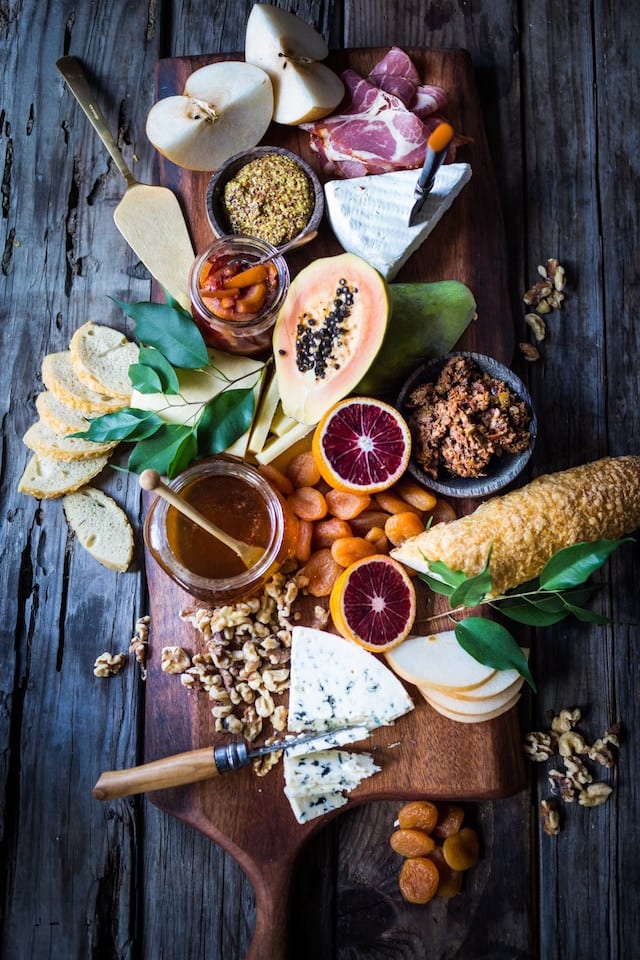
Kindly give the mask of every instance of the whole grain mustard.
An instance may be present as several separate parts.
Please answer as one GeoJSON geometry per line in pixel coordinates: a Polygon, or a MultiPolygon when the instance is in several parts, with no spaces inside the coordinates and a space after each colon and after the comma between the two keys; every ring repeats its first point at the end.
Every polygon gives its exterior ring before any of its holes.
{"type": "Polygon", "coordinates": [[[284,244],[301,232],[307,224],[313,212],[315,201],[313,188],[305,172],[292,158],[274,152],[249,162],[225,185],[223,195],[225,210],[231,232],[260,238],[276,246],[284,244]]]}

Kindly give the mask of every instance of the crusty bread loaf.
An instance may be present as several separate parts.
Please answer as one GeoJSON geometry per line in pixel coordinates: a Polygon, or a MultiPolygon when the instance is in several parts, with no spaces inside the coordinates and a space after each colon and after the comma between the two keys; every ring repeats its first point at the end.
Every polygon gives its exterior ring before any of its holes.
{"type": "Polygon", "coordinates": [[[71,363],[70,350],[46,355],[42,363],[42,378],[45,385],[58,399],[81,412],[95,416],[121,409],[127,405],[127,400],[120,397],[113,397],[93,391],[84,385],[76,375],[71,363]]]}
{"type": "Polygon", "coordinates": [[[105,442],[97,442],[58,434],[42,421],[38,420],[31,425],[23,437],[23,442],[39,456],[64,461],[80,460],[100,456],[109,452],[117,445],[117,441],[105,442]]]}
{"type": "Polygon", "coordinates": [[[75,332],[70,343],[70,356],[74,371],[81,382],[90,389],[98,393],[122,398],[129,401],[132,391],[132,387],[128,374],[129,365],[137,363],[140,349],[123,334],[113,328],[88,321],[75,332]]]}
{"type": "Polygon", "coordinates": [[[81,412],[62,402],[48,390],[44,390],[36,398],[36,408],[41,421],[56,433],[63,436],[67,434],[86,431],[89,427],[89,421],[81,412]]]}
{"type": "Polygon", "coordinates": [[[428,572],[428,561],[444,561],[451,569],[463,571],[468,577],[479,573],[485,565],[491,544],[493,548],[490,565],[494,596],[537,577],[551,557],[561,549],[579,542],[618,538],[635,531],[640,525],[640,456],[623,456],[614,458],[606,458],[553,474],[543,475],[521,488],[485,502],[471,514],[449,523],[438,524],[392,550],[391,557],[419,571],[428,572]]]}
{"type": "Polygon", "coordinates": [[[100,473],[107,463],[107,457],[103,456],[73,461],[62,461],[39,456],[35,453],[28,463],[18,485],[18,491],[40,499],[56,498],[75,491],[86,484],[100,473]]]}
{"type": "Polygon", "coordinates": [[[63,507],[68,523],[76,535],[80,544],[97,560],[106,567],[123,572],[129,567],[133,553],[133,531],[125,513],[113,499],[100,490],[91,486],[85,486],[82,490],[65,496],[63,502],[63,507]]]}

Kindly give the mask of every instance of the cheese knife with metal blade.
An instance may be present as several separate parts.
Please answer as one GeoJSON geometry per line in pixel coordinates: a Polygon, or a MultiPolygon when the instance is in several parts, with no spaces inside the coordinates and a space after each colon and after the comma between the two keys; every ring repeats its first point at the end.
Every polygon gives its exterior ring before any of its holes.
{"type": "Polygon", "coordinates": [[[287,750],[307,744],[312,748],[315,741],[330,738],[332,748],[363,739],[370,735],[370,730],[362,725],[352,725],[288,738],[250,750],[244,741],[236,741],[216,747],[208,747],[171,756],[127,769],[102,772],[91,793],[95,798],[103,801],[159,789],[199,782],[248,765],[252,760],[280,750],[287,750]]]}
{"type": "Polygon", "coordinates": [[[443,122],[434,129],[427,141],[427,150],[423,167],[414,190],[415,202],[410,213],[408,225],[413,227],[418,220],[420,212],[434,183],[437,172],[442,164],[454,135],[454,131],[450,124],[443,122]]]}
{"type": "Polygon", "coordinates": [[[114,220],[119,231],[156,280],[185,308],[189,308],[190,302],[188,281],[190,269],[195,256],[186,223],[176,195],[169,188],[139,183],[131,173],[94,97],[81,64],[74,56],[64,56],[55,64],[124,178],[127,186],[123,197],[114,211],[114,220]]]}

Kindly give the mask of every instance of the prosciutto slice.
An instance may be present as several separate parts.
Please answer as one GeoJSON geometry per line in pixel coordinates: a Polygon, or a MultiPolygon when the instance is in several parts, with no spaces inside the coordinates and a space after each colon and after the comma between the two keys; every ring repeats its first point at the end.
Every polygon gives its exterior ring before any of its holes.
{"type": "Polygon", "coordinates": [[[420,84],[417,70],[405,52],[393,46],[365,79],[351,69],[341,75],[347,91],[337,113],[323,119],[301,126],[310,133],[312,149],[318,153],[324,174],[347,178],[421,167],[424,160],[427,138],[440,121],[436,114],[445,104],[445,94],[442,88],[420,84]]]}

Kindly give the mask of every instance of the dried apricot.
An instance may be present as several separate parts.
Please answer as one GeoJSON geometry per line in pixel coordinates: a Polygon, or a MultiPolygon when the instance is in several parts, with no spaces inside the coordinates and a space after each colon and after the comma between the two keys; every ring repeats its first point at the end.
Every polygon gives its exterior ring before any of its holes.
{"type": "Polygon", "coordinates": [[[350,525],[346,521],[334,517],[317,521],[314,525],[312,541],[312,545],[314,549],[325,547],[330,547],[337,539],[352,536],[352,531],[350,525]]]}
{"type": "Polygon", "coordinates": [[[383,529],[379,527],[373,527],[365,534],[365,539],[374,545],[377,553],[381,553],[385,554],[389,552],[389,542],[383,529]]]}
{"type": "Polygon", "coordinates": [[[258,469],[259,473],[280,493],[286,497],[293,493],[293,486],[287,476],[277,468],[271,464],[259,464],[258,469]]]}
{"type": "Polygon", "coordinates": [[[440,879],[436,893],[437,896],[449,899],[459,894],[461,890],[463,881],[463,873],[450,867],[445,860],[442,848],[438,846],[427,856],[436,864],[440,879]]]}
{"type": "Polygon", "coordinates": [[[316,465],[311,451],[300,453],[293,457],[287,466],[286,471],[287,476],[294,488],[315,486],[321,478],[320,472],[316,465]]]}
{"type": "Polygon", "coordinates": [[[442,839],[454,834],[460,830],[464,819],[464,812],[463,808],[455,805],[445,803],[439,806],[439,816],[435,827],[433,831],[434,835],[442,839]]]}
{"type": "Polygon", "coordinates": [[[449,866],[455,870],[464,871],[475,865],[479,858],[479,840],[477,834],[472,828],[464,827],[456,833],[445,838],[442,848],[444,858],[449,866]]]}
{"type": "Polygon", "coordinates": [[[386,522],[384,529],[385,534],[391,543],[395,546],[399,546],[407,540],[424,532],[425,524],[419,515],[413,512],[404,512],[391,515],[386,522]]]}
{"type": "Polygon", "coordinates": [[[391,514],[409,512],[420,514],[421,511],[411,505],[396,493],[391,490],[385,490],[376,494],[374,500],[379,508],[386,511],[391,514]]]}
{"type": "Polygon", "coordinates": [[[446,501],[439,499],[438,500],[435,506],[430,512],[430,516],[434,525],[443,522],[447,523],[455,520],[457,516],[452,506],[446,501]]]}
{"type": "Polygon", "coordinates": [[[399,888],[404,899],[411,903],[423,904],[428,902],[435,896],[439,882],[439,876],[436,864],[430,859],[426,857],[414,857],[405,860],[399,875],[399,888]]]}
{"type": "Polygon", "coordinates": [[[317,597],[329,596],[335,582],[342,571],[342,567],[333,559],[330,549],[324,548],[313,552],[308,562],[299,570],[300,574],[308,579],[308,583],[305,589],[308,594],[317,597]]]}
{"type": "Polygon", "coordinates": [[[407,479],[403,479],[394,487],[394,491],[404,500],[420,511],[427,512],[433,509],[436,505],[437,499],[434,494],[417,483],[407,479]]]}
{"type": "Polygon", "coordinates": [[[379,527],[384,528],[385,523],[389,516],[388,512],[372,509],[367,509],[350,521],[350,524],[353,534],[359,536],[365,536],[372,527],[379,527]]]}
{"type": "Polygon", "coordinates": [[[427,800],[411,801],[403,805],[398,814],[398,823],[401,829],[413,828],[417,828],[428,834],[432,832],[438,820],[438,809],[435,804],[427,800]]]}
{"type": "Polygon", "coordinates": [[[316,521],[325,517],[328,511],[325,497],[322,493],[313,487],[306,486],[295,489],[291,495],[287,497],[287,503],[294,514],[301,519],[311,521],[316,521]]]}
{"type": "Polygon", "coordinates": [[[399,829],[393,832],[390,838],[390,845],[395,852],[405,857],[419,857],[428,855],[435,850],[436,844],[434,840],[426,833],[421,830],[420,829],[399,829]]]}
{"type": "Polygon", "coordinates": [[[296,560],[301,563],[305,563],[310,559],[312,548],[312,538],[314,530],[314,524],[310,521],[302,520],[298,520],[298,527],[295,546],[295,554],[296,560]]]}
{"type": "Polygon", "coordinates": [[[326,499],[329,511],[335,517],[345,520],[351,520],[360,514],[370,506],[371,500],[371,495],[351,493],[331,489],[326,495],[326,499]]]}
{"type": "Polygon", "coordinates": [[[334,560],[343,567],[347,567],[358,560],[367,557],[375,555],[377,551],[373,543],[363,538],[357,537],[349,536],[336,539],[331,546],[331,552],[334,560]]]}

